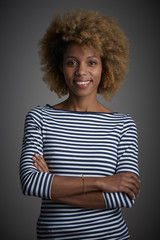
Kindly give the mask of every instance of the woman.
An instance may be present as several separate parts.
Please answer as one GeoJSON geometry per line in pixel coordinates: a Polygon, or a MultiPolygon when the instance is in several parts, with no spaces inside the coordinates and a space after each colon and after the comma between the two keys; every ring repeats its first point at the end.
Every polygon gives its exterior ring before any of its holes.
{"type": "Polygon", "coordinates": [[[102,94],[106,99],[110,99],[119,89],[126,75],[128,65],[129,45],[126,37],[115,20],[93,11],[86,11],[79,9],[60,16],[56,15],[40,43],[40,50],[41,62],[45,71],[44,80],[59,96],[69,94],[66,100],[54,106],[47,105],[30,110],[26,117],[22,153],[20,167],[20,175],[23,194],[41,197],[42,201],[41,211],[37,224],[37,239],[97,239],[129,239],[129,232],[121,213],[121,207],[132,207],[139,193],[138,162],[137,130],[133,119],[128,115],[114,112],[103,106],[97,99],[97,93],[102,94]]]}

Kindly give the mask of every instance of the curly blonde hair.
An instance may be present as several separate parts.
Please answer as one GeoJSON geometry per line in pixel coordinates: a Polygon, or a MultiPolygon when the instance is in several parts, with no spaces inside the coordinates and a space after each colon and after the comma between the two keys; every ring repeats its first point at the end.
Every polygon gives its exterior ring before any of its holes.
{"type": "Polygon", "coordinates": [[[41,41],[39,43],[40,48],[39,53],[41,59],[42,69],[45,73],[43,79],[48,85],[51,91],[54,91],[60,97],[68,93],[68,88],[65,82],[63,74],[60,70],[60,65],[62,62],[64,53],[69,43],[74,42],[86,47],[86,45],[95,49],[99,52],[102,60],[102,68],[103,68],[101,81],[98,88],[98,93],[103,95],[108,100],[118,91],[124,80],[128,71],[129,55],[129,42],[123,31],[119,26],[116,19],[103,15],[98,12],[79,9],[67,13],[62,16],[58,15],[54,18],[41,41]]]}

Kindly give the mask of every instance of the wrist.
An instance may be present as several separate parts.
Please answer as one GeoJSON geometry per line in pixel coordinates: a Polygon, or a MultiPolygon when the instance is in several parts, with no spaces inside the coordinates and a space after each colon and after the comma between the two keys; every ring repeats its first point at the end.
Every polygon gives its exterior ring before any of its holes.
{"type": "Polygon", "coordinates": [[[103,177],[97,177],[95,181],[95,185],[98,191],[102,191],[102,183],[103,177]]]}
{"type": "Polygon", "coordinates": [[[101,187],[100,178],[98,177],[87,177],[85,178],[84,176],[85,182],[85,188],[86,192],[100,191],[101,190],[100,185],[101,187]]]}

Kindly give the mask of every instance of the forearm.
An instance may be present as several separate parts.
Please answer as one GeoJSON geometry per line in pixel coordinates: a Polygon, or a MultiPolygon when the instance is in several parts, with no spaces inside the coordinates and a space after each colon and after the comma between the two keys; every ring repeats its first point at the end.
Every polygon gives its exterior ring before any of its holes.
{"type": "Polygon", "coordinates": [[[48,172],[45,171],[41,172],[37,171],[37,170],[32,159],[32,148],[24,145],[22,152],[20,164],[20,181],[22,189],[23,194],[31,196],[34,196],[39,197],[45,199],[51,199],[50,191],[53,177],[53,175],[48,172]]]}
{"type": "MultiPolygon", "coordinates": [[[[98,192],[103,193],[105,200],[107,210],[108,209],[119,207],[131,207],[134,202],[134,198],[138,196],[139,192],[139,181],[138,177],[134,174],[130,172],[126,173],[121,173],[106,177],[85,177],[84,179],[81,177],[68,177],[55,175],[53,179],[52,179],[50,196],[53,200],[62,201],[68,201],[65,203],[72,204],[76,204],[80,206],[88,207],[85,197],[89,196],[93,196],[93,197],[89,198],[89,203],[94,200],[94,196],[94,192],[98,192]],[[82,205],[79,205],[80,201],[82,201],[82,205]],[[93,195],[88,195],[89,193],[93,193],[93,195]],[[116,202],[113,205],[112,202],[116,202]],[[85,206],[84,204],[85,201],[85,206]]],[[[45,171],[49,172],[47,165],[43,157],[39,156],[33,157],[35,164],[39,171],[45,171]]],[[[104,204],[104,198],[103,201],[104,204]]],[[[101,209],[101,203],[100,206],[101,209]]]]}
{"type": "Polygon", "coordinates": [[[72,196],[76,195],[80,195],[84,193],[84,192],[87,193],[94,192],[99,190],[98,185],[98,178],[94,177],[85,177],[83,181],[82,177],[68,177],[55,175],[52,182],[51,189],[51,193],[52,199],[58,199],[72,196]]]}
{"type": "Polygon", "coordinates": [[[54,196],[52,200],[58,202],[73,206],[86,208],[93,209],[108,209],[121,208],[125,207],[126,208],[130,208],[134,205],[135,201],[128,197],[128,195],[124,193],[117,193],[119,192],[111,193],[106,193],[98,191],[94,192],[89,192],[84,194],[84,193],[71,196],[55,198],[54,199],[54,196]]]}
{"type": "Polygon", "coordinates": [[[47,172],[38,172],[33,165],[33,163],[27,159],[25,161],[25,158],[22,158],[20,166],[20,180],[23,193],[23,194],[31,196],[35,196],[40,197],[44,199],[51,199],[50,192],[51,185],[53,177],[53,175],[47,172]],[[27,167],[26,165],[27,162],[27,167]]]}
{"type": "Polygon", "coordinates": [[[129,208],[133,207],[133,206],[135,203],[135,198],[134,200],[130,198],[127,194],[120,192],[106,193],[107,192],[103,193],[103,194],[105,201],[106,205],[106,209],[123,208],[129,208]]]}
{"type": "Polygon", "coordinates": [[[85,193],[93,192],[97,191],[109,193],[116,192],[124,192],[133,200],[135,196],[137,197],[139,193],[139,180],[137,176],[135,174],[131,173],[119,173],[121,174],[116,174],[112,176],[104,177],[85,177],[83,183],[83,179],[80,177],[73,177],[55,176],[52,182],[51,189],[51,195],[52,199],[55,198],[61,198],[80,194],[84,192],[85,189],[85,193]]]}
{"type": "Polygon", "coordinates": [[[58,202],[73,206],[86,208],[91,209],[105,209],[106,207],[105,201],[103,196],[102,192],[98,191],[94,192],[90,192],[83,194],[84,193],[80,194],[66,197],[57,198],[53,198],[53,200],[58,202]]]}

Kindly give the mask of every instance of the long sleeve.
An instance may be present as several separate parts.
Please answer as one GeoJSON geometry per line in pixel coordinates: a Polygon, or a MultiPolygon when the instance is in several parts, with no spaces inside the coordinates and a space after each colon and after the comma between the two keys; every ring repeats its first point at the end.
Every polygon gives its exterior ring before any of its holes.
{"type": "Polygon", "coordinates": [[[37,108],[31,110],[27,115],[25,121],[24,135],[23,139],[22,150],[20,165],[20,178],[22,190],[25,195],[37,196],[46,199],[51,199],[50,192],[53,175],[49,173],[41,172],[40,172],[34,167],[32,158],[35,153],[42,154],[43,156],[43,139],[42,132],[43,120],[42,113],[41,109],[37,107],[37,108]]]}
{"type": "MultiPolygon", "coordinates": [[[[129,172],[131,172],[139,176],[138,161],[138,145],[137,130],[136,125],[132,118],[128,117],[123,126],[123,127],[120,139],[118,146],[117,162],[116,173],[129,172]]],[[[108,209],[125,207],[129,208],[133,206],[135,202],[135,200],[131,200],[126,193],[116,192],[114,193],[103,193],[106,204],[106,208],[108,209]]]]}

